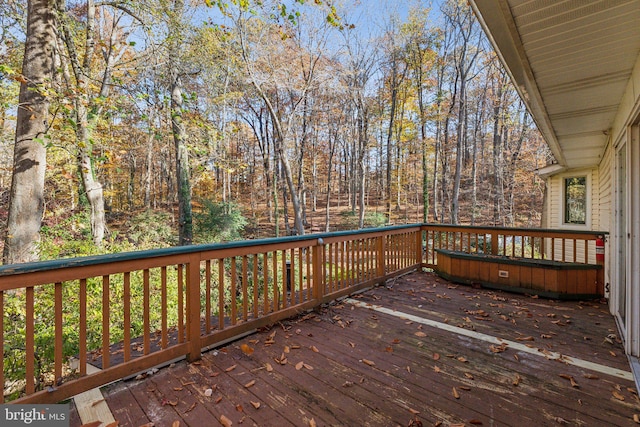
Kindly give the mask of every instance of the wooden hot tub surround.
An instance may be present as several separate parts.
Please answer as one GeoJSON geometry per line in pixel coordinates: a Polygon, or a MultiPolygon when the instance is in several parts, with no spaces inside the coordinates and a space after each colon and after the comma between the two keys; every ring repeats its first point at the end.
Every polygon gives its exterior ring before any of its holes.
{"type": "Polygon", "coordinates": [[[441,277],[455,282],[467,284],[479,284],[485,287],[521,293],[537,295],[557,299],[592,299],[604,297],[598,286],[598,272],[602,269],[602,265],[571,262],[563,262],[544,259],[537,259],[514,257],[440,249],[436,249],[438,260],[435,270],[441,277]]]}

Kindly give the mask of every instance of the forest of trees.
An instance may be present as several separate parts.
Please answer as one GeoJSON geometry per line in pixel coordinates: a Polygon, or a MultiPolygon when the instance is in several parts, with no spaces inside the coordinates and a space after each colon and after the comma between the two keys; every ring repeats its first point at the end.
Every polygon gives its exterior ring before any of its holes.
{"type": "Polygon", "coordinates": [[[533,172],[548,163],[550,153],[465,0],[442,0],[429,9],[425,2],[410,1],[376,10],[355,0],[334,5],[325,1],[230,1],[141,0],[137,1],[49,0],[4,0],[0,6],[0,216],[4,263],[243,238],[267,237],[402,223],[433,222],[479,225],[539,226],[544,184],[533,172]]]}

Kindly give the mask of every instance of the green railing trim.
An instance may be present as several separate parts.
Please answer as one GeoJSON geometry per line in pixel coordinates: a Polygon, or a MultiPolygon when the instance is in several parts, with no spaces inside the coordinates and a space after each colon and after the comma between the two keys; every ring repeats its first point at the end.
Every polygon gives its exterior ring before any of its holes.
{"type": "Polygon", "coordinates": [[[301,242],[333,237],[355,236],[386,231],[421,227],[423,224],[407,224],[405,225],[397,225],[378,228],[365,228],[360,230],[310,234],[301,236],[289,236],[285,237],[238,241],[222,243],[181,246],[140,251],[134,251],[111,254],[98,255],[32,262],[19,264],[13,264],[0,266],[0,277],[21,274],[58,269],[99,265],[103,264],[141,259],[156,258],[167,256],[184,255],[201,252],[217,250],[233,249],[246,247],[271,245],[281,243],[301,242]]]}

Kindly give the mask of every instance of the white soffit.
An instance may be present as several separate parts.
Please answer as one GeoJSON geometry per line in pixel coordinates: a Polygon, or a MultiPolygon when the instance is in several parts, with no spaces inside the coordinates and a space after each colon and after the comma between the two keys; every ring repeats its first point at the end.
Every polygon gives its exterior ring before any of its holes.
{"type": "Polygon", "coordinates": [[[571,168],[599,165],[617,111],[640,51],[640,0],[472,0],[472,4],[480,21],[528,106],[559,164],[571,168]]]}

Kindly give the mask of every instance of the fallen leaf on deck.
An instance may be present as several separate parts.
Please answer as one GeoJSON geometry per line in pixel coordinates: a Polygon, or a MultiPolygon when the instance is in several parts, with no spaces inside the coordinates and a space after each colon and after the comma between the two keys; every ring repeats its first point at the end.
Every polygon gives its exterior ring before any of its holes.
{"type": "Polygon", "coordinates": [[[316,347],[312,345],[311,348],[312,351],[318,353],[319,353],[319,351],[316,347]]]}
{"type": "Polygon", "coordinates": [[[519,361],[519,358],[517,354],[514,354],[514,359],[517,361],[519,361]]]}
{"type": "Polygon", "coordinates": [[[91,405],[93,407],[94,407],[99,404],[106,401],[104,400],[106,399],[102,398],[92,402],[91,405]]]}
{"type": "Polygon", "coordinates": [[[525,336],[527,337],[517,337],[516,340],[519,341],[533,341],[535,340],[534,337],[530,336],[525,336]]]}
{"type": "Polygon", "coordinates": [[[244,386],[245,388],[249,388],[253,386],[256,382],[256,380],[251,380],[251,381],[245,384],[244,386]]]}
{"type": "Polygon", "coordinates": [[[463,363],[467,363],[467,359],[462,356],[461,356],[457,358],[457,360],[463,363]]]}
{"type": "Polygon", "coordinates": [[[216,404],[220,403],[223,399],[223,398],[224,397],[220,396],[217,398],[216,399],[214,403],[216,404]]]}
{"type": "Polygon", "coordinates": [[[376,363],[372,361],[367,359],[362,359],[362,362],[369,366],[374,366],[375,364],[376,363]]]}
{"type": "Polygon", "coordinates": [[[189,412],[195,408],[197,404],[197,402],[195,402],[183,413],[187,413],[189,412]]]}
{"type": "Polygon", "coordinates": [[[464,374],[466,378],[473,380],[474,378],[474,377],[471,373],[465,372],[464,374]]]}
{"type": "Polygon", "coordinates": [[[254,349],[248,345],[243,343],[240,347],[242,352],[246,355],[249,356],[250,356],[254,353],[254,349]]]}
{"type": "Polygon", "coordinates": [[[563,378],[568,379],[570,382],[572,387],[577,388],[579,388],[579,386],[573,377],[573,376],[565,374],[560,374],[559,376],[563,378]]]}
{"type": "Polygon", "coordinates": [[[167,406],[165,405],[173,406],[175,407],[178,403],[178,401],[177,400],[173,401],[171,401],[165,398],[163,398],[161,402],[161,406],[167,406]]]}
{"type": "Polygon", "coordinates": [[[640,416],[638,414],[634,414],[633,417],[634,422],[638,424],[640,424],[640,416]]]}
{"type": "Polygon", "coordinates": [[[265,368],[267,372],[272,372],[273,370],[273,368],[271,364],[267,362],[265,365],[265,368]]]}
{"type": "Polygon", "coordinates": [[[283,352],[285,353],[289,353],[290,351],[290,350],[289,346],[285,346],[283,352]]]}
{"type": "Polygon", "coordinates": [[[453,395],[455,399],[459,399],[460,397],[460,396],[457,391],[455,387],[453,387],[452,392],[453,395]]]}
{"type": "Polygon", "coordinates": [[[436,361],[440,359],[440,354],[436,353],[434,353],[433,356],[433,360],[435,360],[436,361]]]}
{"type": "Polygon", "coordinates": [[[173,390],[176,391],[182,391],[183,389],[183,387],[174,387],[173,390]]]}
{"type": "Polygon", "coordinates": [[[261,403],[259,402],[250,401],[250,402],[255,409],[259,409],[261,405],[261,403]]]}
{"type": "Polygon", "coordinates": [[[421,331],[418,331],[414,333],[415,336],[420,337],[425,337],[427,336],[426,333],[425,333],[421,331]]]}
{"type": "Polygon", "coordinates": [[[608,352],[614,357],[617,357],[617,354],[613,351],[608,352]]]}
{"type": "Polygon", "coordinates": [[[355,348],[356,344],[352,342],[349,342],[349,345],[353,348],[355,348]]]}
{"type": "Polygon", "coordinates": [[[237,404],[239,405],[236,405],[236,410],[239,412],[243,412],[244,410],[241,404],[237,404]]]}
{"type": "Polygon", "coordinates": [[[225,427],[231,427],[233,424],[231,420],[224,415],[221,415],[220,418],[220,423],[225,427]]]}
{"type": "Polygon", "coordinates": [[[179,420],[175,420],[172,424],[172,427],[178,427],[180,426],[180,422],[179,420]]]}
{"type": "Polygon", "coordinates": [[[225,369],[225,372],[230,372],[234,370],[235,368],[236,370],[237,365],[233,365],[225,369]]]}
{"type": "Polygon", "coordinates": [[[521,378],[517,373],[512,383],[514,386],[518,386],[521,380],[521,378]]]}
{"type": "Polygon", "coordinates": [[[420,414],[420,412],[414,409],[410,408],[408,408],[410,412],[414,415],[420,414]]]}
{"type": "Polygon", "coordinates": [[[313,370],[314,368],[311,366],[305,363],[304,365],[303,365],[305,369],[309,370],[313,370]]]}
{"type": "Polygon", "coordinates": [[[389,346],[385,348],[385,352],[392,353],[393,353],[394,350],[393,349],[391,346],[389,346]]]}
{"type": "Polygon", "coordinates": [[[301,370],[303,368],[304,362],[301,361],[299,362],[295,365],[295,369],[297,370],[301,370]]]}
{"type": "Polygon", "coordinates": [[[616,391],[613,391],[612,393],[615,398],[621,401],[624,401],[625,399],[623,395],[616,391]]]}
{"type": "Polygon", "coordinates": [[[396,340],[395,338],[392,342],[392,344],[399,344],[401,341],[400,340],[396,338],[396,340]]]}
{"type": "Polygon", "coordinates": [[[554,420],[556,423],[564,425],[568,425],[569,423],[568,421],[560,417],[555,417],[554,420]]]}
{"type": "Polygon", "coordinates": [[[434,366],[434,370],[436,373],[440,373],[441,371],[439,367],[438,366],[434,366]]]}
{"type": "Polygon", "coordinates": [[[314,419],[312,418],[309,422],[309,427],[317,427],[317,425],[314,419]]]}

